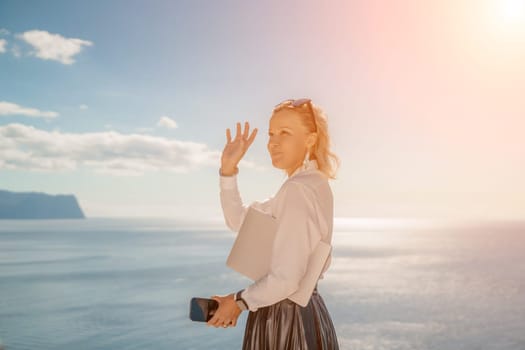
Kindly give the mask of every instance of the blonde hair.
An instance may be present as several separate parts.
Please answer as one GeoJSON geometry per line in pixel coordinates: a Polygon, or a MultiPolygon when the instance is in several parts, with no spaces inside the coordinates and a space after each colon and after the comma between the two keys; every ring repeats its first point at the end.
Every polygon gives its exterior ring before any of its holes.
{"type": "Polygon", "coordinates": [[[306,104],[298,108],[291,108],[301,119],[302,123],[309,132],[317,132],[317,139],[314,145],[309,150],[309,159],[311,160],[315,159],[317,162],[319,170],[329,179],[336,179],[336,173],[340,165],[340,159],[335,153],[331,151],[331,141],[328,129],[327,117],[323,110],[312,102],[310,102],[313,110],[313,117],[310,109],[306,104]]]}

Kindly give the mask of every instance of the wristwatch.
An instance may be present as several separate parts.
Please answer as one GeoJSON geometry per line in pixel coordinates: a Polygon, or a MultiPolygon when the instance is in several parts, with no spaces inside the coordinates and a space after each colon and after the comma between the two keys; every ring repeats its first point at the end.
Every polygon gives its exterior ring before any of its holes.
{"type": "Polygon", "coordinates": [[[235,294],[234,299],[237,304],[242,311],[247,310],[249,309],[247,304],[245,300],[242,298],[241,293],[245,290],[243,289],[241,290],[240,290],[235,294]]]}

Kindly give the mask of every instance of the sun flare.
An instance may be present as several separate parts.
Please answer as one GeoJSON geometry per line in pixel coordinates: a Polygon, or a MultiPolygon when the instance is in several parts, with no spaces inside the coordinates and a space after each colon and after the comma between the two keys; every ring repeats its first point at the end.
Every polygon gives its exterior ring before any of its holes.
{"type": "Polygon", "coordinates": [[[497,1],[493,1],[490,11],[490,16],[495,27],[508,35],[514,36],[516,35],[520,36],[525,33],[525,0],[499,0],[497,1]]]}
{"type": "Polygon", "coordinates": [[[499,13],[501,19],[503,23],[508,24],[514,24],[521,23],[525,22],[525,0],[505,0],[500,2],[501,6],[499,13]]]}

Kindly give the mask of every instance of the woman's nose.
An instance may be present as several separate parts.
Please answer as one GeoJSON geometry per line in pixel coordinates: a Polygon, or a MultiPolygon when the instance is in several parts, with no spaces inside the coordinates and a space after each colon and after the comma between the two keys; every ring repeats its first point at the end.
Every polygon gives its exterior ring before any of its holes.
{"type": "Polygon", "coordinates": [[[274,141],[270,141],[268,144],[268,149],[271,151],[275,150],[279,148],[279,144],[278,143],[274,141]]]}

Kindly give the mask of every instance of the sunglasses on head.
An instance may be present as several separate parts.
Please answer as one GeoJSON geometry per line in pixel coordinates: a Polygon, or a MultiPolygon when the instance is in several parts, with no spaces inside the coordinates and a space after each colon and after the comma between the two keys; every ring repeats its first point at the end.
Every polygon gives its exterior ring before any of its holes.
{"type": "Polygon", "coordinates": [[[313,119],[314,117],[314,123],[315,121],[315,116],[311,102],[311,99],[306,98],[302,98],[300,99],[289,99],[285,100],[278,104],[274,107],[274,112],[286,107],[293,108],[297,108],[301,107],[306,104],[307,104],[310,110],[313,119]]]}
{"type": "Polygon", "coordinates": [[[274,107],[274,111],[280,109],[284,107],[292,107],[297,108],[295,107],[300,107],[305,104],[309,104],[310,108],[311,106],[311,99],[303,98],[299,99],[289,99],[285,100],[278,104],[274,107]]]}

